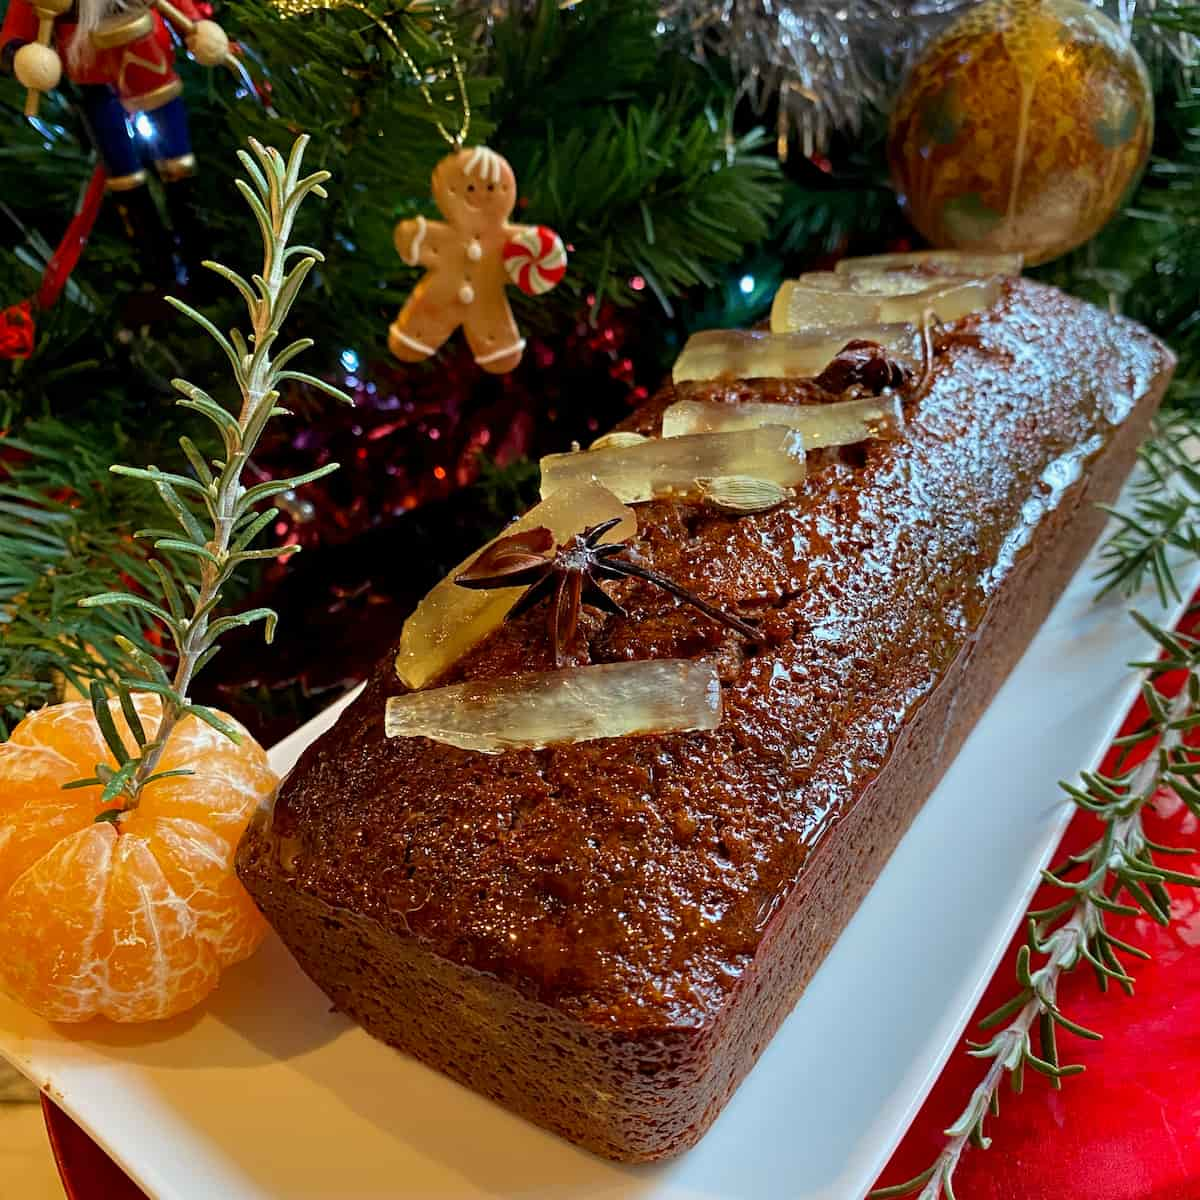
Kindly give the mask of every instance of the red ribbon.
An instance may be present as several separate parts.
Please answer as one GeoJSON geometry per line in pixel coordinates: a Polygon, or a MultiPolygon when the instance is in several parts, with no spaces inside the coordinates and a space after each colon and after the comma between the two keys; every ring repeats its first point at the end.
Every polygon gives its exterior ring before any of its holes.
{"type": "Polygon", "coordinates": [[[35,346],[35,325],[32,308],[50,309],[58,300],[86,245],[104,199],[107,177],[103,165],[98,165],[94,171],[71,221],[57,248],[45,267],[39,288],[32,300],[26,299],[0,312],[0,358],[10,360],[29,358],[35,346]]]}
{"type": "Polygon", "coordinates": [[[56,250],[47,264],[36,297],[37,307],[48,310],[56,302],[79,260],[93,228],[104,198],[107,176],[103,166],[98,165],[95,169],[74,216],[56,250]]]}

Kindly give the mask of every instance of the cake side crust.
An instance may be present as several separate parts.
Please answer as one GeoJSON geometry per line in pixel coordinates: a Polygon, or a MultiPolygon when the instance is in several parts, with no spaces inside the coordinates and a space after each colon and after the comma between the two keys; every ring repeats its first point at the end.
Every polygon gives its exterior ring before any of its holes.
{"type": "MultiPolygon", "coordinates": [[[[761,618],[775,640],[754,657],[667,606],[624,595],[632,620],[584,629],[591,662],[676,655],[714,657],[726,687],[726,725],[714,735],[632,739],[487,759],[431,745],[385,745],[380,728],[383,700],[394,685],[385,662],[363,698],[304,757],[283,790],[274,828],[267,814],[242,845],[238,873],[310,976],[371,1032],[533,1120],[607,1157],[637,1162],[675,1154],[701,1136],[792,1005],[1095,537],[1104,517],[1091,503],[1114,498],[1170,373],[1170,358],[1144,333],[1035,285],[1015,285],[1018,316],[998,318],[996,350],[966,350],[947,366],[912,431],[913,446],[868,448],[865,486],[852,490],[860,468],[826,460],[815,472],[800,513],[738,522],[698,518],[684,505],[646,505],[641,543],[658,565],[736,606],[761,587],[761,618]],[[921,576],[883,587],[869,573],[879,543],[921,576]],[[1054,348],[1056,319],[1079,352],[1107,328],[1114,344],[1073,370],[1070,349],[1054,348]],[[1038,393],[1040,373],[1021,361],[1024,337],[1054,365],[1044,385],[1063,394],[1038,393]],[[962,421],[985,419],[994,401],[997,435],[962,435],[962,421]],[[981,598],[937,569],[981,579],[981,598]],[[870,605],[892,602],[899,616],[881,624],[870,605]],[[838,626],[859,610],[869,617],[855,635],[838,626]],[[1009,384],[1004,363],[1017,361],[1019,384],[1009,384]],[[892,688],[872,701],[873,678],[892,688]],[[931,563],[917,551],[947,546],[931,563]],[[887,514],[888,487],[902,498],[887,514]]],[[[513,623],[461,666],[467,676],[541,667],[541,630],[513,623]]],[[[630,424],[651,433],[670,394],[650,402],[630,424]]]]}
{"type": "Polygon", "coordinates": [[[758,952],[718,1020],[702,1027],[681,1027],[640,1036],[583,1025],[492,977],[433,954],[414,938],[399,938],[379,923],[291,889],[274,868],[273,855],[244,854],[239,867],[257,901],[303,967],[338,1007],[372,1034],[530,1120],[604,1157],[626,1162],[648,1162],[677,1155],[700,1139],[757,1059],[848,922],[900,839],[1092,545],[1106,517],[1095,505],[1115,499],[1162,393],[1165,378],[1145,396],[1119,433],[1041,528],[1036,545],[1000,589],[975,641],[964,647],[938,687],[903,732],[889,761],[807,866],[804,883],[771,915],[758,952]]]}

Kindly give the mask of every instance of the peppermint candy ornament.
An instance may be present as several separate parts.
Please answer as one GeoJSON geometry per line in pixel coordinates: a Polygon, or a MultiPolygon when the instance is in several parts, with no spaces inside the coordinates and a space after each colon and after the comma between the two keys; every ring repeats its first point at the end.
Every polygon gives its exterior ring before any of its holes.
{"type": "Polygon", "coordinates": [[[554,231],[544,226],[529,226],[521,228],[503,249],[504,266],[510,281],[528,295],[540,295],[554,288],[566,274],[567,256],[562,241],[554,231]]]}

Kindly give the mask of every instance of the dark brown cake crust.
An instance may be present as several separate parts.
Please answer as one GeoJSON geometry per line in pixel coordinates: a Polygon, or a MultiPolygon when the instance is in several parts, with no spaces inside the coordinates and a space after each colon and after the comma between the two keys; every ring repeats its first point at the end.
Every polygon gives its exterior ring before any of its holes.
{"type": "MultiPolygon", "coordinates": [[[[637,545],[657,569],[763,627],[767,644],[754,648],[639,582],[616,587],[629,618],[585,617],[573,648],[577,663],[656,657],[712,657],[722,674],[726,719],[711,733],[620,739],[487,757],[427,741],[383,738],[384,699],[401,691],[388,656],[339,724],[310,748],[242,844],[237,867],[244,882],[303,967],[337,1004],[375,1034],[534,1121],[605,1156],[633,1162],[674,1155],[699,1139],[789,1010],[1096,536],[1104,518],[1094,503],[1113,500],[1170,375],[1171,355],[1142,329],[1028,281],[1018,281],[995,311],[953,331],[902,438],[810,457],[810,477],[795,502],[768,514],[733,519],[680,501],[639,505],[637,545]]],[[[503,627],[450,673],[445,681],[550,667],[540,612],[503,627]]],[[[626,425],[650,433],[672,395],[668,387],[626,425]]],[[[770,398],[814,403],[811,384],[775,384],[770,398]]],[[[766,399],[761,384],[713,391],[766,399]]]]}

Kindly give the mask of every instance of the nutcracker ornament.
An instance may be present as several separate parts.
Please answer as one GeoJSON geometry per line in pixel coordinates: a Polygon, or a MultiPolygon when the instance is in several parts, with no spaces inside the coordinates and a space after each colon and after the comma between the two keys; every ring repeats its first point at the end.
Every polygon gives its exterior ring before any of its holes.
{"type": "Polygon", "coordinates": [[[516,200],[516,180],[510,164],[495,151],[479,146],[455,150],[438,164],[432,176],[432,194],[445,222],[433,222],[421,217],[400,222],[395,231],[395,246],[407,265],[426,267],[425,273],[389,330],[389,347],[396,357],[409,363],[431,357],[460,325],[478,365],[490,373],[508,373],[519,363],[525,346],[503,290],[509,281],[531,296],[541,294],[557,285],[566,273],[566,252],[558,235],[546,227],[514,225],[509,222],[516,200]]]}
{"type": "Polygon", "coordinates": [[[192,0],[132,0],[10,0],[0,35],[0,62],[27,90],[26,114],[36,116],[40,95],[58,86],[64,70],[79,94],[82,111],[98,150],[106,180],[127,234],[145,249],[147,263],[166,284],[187,283],[188,268],[197,265],[202,252],[190,189],[195,166],[181,81],[174,68],[174,44],[167,20],[178,29],[195,59],[206,67],[231,62],[227,37],[218,23],[205,18],[192,0]],[[152,164],[163,184],[174,233],[165,229],[147,187],[147,165],[152,164]]]}

